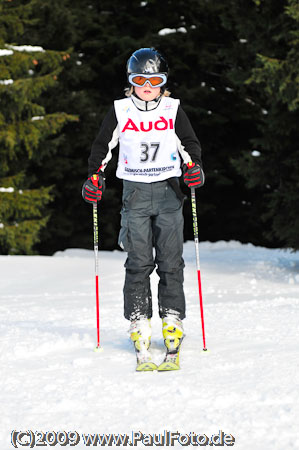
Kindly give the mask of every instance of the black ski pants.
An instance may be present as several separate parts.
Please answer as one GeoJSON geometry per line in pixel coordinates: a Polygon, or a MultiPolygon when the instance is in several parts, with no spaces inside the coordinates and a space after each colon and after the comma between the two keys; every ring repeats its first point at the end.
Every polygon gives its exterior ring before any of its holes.
{"type": "Polygon", "coordinates": [[[167,181],[148,183],[134,182],[123,180],[123,205],[121,213],[121,228],[119,236],[119,244],[127,253],[127,259],[125,264],[126,272],[124,288],[124,312],[125,318],[132,320],[152,317],[152,298],[150,286],[150,275],[157,265],[157,272],[159,276],[158,297],[159,314],[161,318],[169,314],[174,314],[182,320],[185,316],[185,300],[183,288],[183,274],[184,262],[182,257],[183,249],[183,224],[182,201],[178,199],[173,189],[167,181]]]}

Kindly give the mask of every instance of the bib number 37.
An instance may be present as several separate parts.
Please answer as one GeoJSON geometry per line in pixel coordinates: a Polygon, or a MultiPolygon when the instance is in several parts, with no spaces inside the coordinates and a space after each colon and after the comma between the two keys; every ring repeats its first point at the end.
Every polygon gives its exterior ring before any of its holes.
{"type": "Polygon", "coordinates": [[[149,160],[150,162],[154,162],[157,156],[157,153],[159,149],[160,145],[161,144],[156,142],[150,143],[142,142],[141,145],[141,153],[140,162],[145,162],[149,160]]]}

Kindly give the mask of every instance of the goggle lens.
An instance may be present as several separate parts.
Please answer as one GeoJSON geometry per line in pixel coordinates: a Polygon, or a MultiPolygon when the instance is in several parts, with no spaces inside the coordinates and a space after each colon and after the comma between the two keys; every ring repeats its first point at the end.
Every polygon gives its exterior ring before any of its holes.
{"type": "Polygon", "coordinates": [[[148,80],[152,86],[156,86],[164,81],[161,77],[156,76],[154,77],[148,78],[141,76],[137,76],[133,77],[132,81],[140,86],[143,86],[148,80]]]}
{"type": "Polygon", "coordinates": [[[129,77],[129,82],[134,85],[136,86],[140,86],[140,87],[144,86],[146,82],[150,83],[152,87],[158,87],[163,85],[166,83],[167,79],[166,75],[162,74],[157,76],[158,75],[151,76],[135,75],[131,74],[129,77]]]}

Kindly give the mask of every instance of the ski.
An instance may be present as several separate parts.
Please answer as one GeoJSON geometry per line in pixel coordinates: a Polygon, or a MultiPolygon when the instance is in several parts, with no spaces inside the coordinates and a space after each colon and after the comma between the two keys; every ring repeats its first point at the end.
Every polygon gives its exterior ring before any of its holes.
{"type": "MultiPolygon", "coordinates": [[[[179,346],[174,349],[169,349],[167,345],[167,348],[166,355],[163,362],[156,369],[160,372],[178,370],[180,370],[180,365],[179,361],[180,351],[182,340],[181,338],[179,346]]],[[[171,347],[168,342],[167,344],[171,347]]]]}
{"type": "Polygon", "coordinates": [[[151,361],[151,355],[149,351],[148,350],[140,352],[135,347],[137,362],[136,371],[140,372],[157,370],[157,365],[151,361]]]}
{"type": "Polygon", "coordinates": [[[131,322],[130,331],[130,338],[133,343],[135,351],[137,362],[136,371],[141,372],[157,370],[157,365],[151,361],[151,355],[150,350],[151,336],[151,324],[150,319],[140,319],[131,322]]]}
{"type": "Polygon", "coordinates": [[[136,370],[138,372],[153,371],[157,370],[157,365],[154,363],[150,361],[144,361],[146,362],[137,363],[136,370]]]}
{"type": "Polygon", "coordinates": [[[159,372],[176,370],[180,370],[179,357],[179,351],[177,352],[169,352],[167,351],[164,361],[157,367],[157,369],[159,372]]]}

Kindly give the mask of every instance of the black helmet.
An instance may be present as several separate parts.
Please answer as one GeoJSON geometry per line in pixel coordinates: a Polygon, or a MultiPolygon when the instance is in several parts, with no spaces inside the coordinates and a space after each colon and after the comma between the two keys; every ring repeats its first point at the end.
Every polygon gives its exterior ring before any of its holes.
{"type": "Polygon", "coordinates": [[[144,74],[163,73],[168,75],[168,65],[165,57],[154,48],[141,48],[133,53],[129,59],[127,63],[127,75],[134,73],[144,74]]]}

